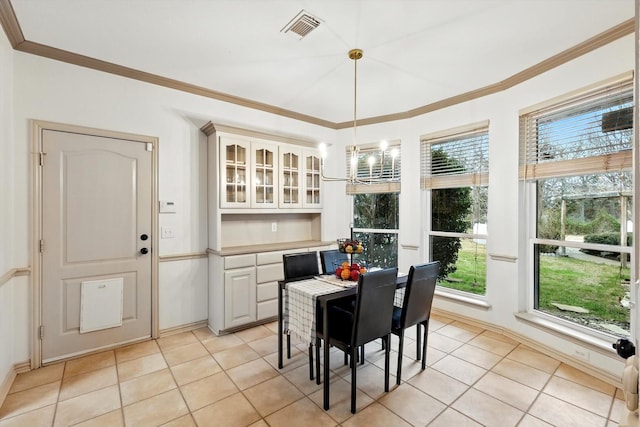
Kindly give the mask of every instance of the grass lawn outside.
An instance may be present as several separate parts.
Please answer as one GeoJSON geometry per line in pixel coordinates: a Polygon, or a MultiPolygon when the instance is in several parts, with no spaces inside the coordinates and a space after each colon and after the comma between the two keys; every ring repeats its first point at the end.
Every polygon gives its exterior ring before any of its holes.
{"type": "MultiPolygon", "coordinates": [[[[628,298],[630,269],[595,257],[585,257],[581,259],[568,256],[542,255],[540,259],[539,301],[538,310],[573,322],[616,335],[623,336],[629,335],[630,309],[622,306],[621,302],[628,298]],[[562,310],[552,303],[586,309],[588,313],[579,313],[567,310],[562,310]]],[[[484,295],[486,291],[486,245],[475,242],[471,239],[461,239],[462,247],[458,254],[457,270],[438,283],[441,286],[479,295],[484,295]]]]}

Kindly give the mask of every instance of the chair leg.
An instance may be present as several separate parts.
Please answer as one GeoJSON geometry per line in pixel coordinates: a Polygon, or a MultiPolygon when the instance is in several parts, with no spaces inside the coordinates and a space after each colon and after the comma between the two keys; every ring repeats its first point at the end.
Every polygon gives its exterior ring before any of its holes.
{"type": "Polygon", "coordinates": [[[308,355],[309,359],[309,372],[310,380],[314,380],[314,373],[313,354],[313,345],[311,342],[309,345],[308,355]]]}
{"type": "Polygon", "coordinates": [[[290,334],[287,334],[286,340],[287,342],[287,358],[290,359],[291,357],[291,339],[290,334]]]}
{"type": "Polygon", "coordinates": [[[428,329],[428,328],[428,319],[423,326],[424,326],[425,331],[424,329],[423,349],[422,368],[422,370],[426,370],[427,349],[428,329]]]}
{"type": "Polygon", "coordinates": [[[364,365],[365,359],[365,348],[364,343],[360,348],[361,357],[360,364],[363,365],[364,365]]]}
{"type": "Polygon", "coordinates": [[[420,329],[421,325],[417,323],[416,328],[416,353],[417,355],[416,360],[420,360],[421,358],[421,338],[420,329]]]}
{"type": "Polygon", "coordinates": [[[316,338],[316,362],[315,360],[316,367],[315,365],[316,371],[316,384],[318,384],[319,385],[321,381],[320,376],[320,356],[321,340],[320,338],[316,338]]]}
{"type": "Polygon", "coordinates": [[[352,362],[351,367],[351,413],[354,414],[356,413],[356,375],[357,367],[356,356],[358,351],[357,347],[353,347],[350,349],[352,362]]]}
{"type": "Polygon", "coordinates": [[[386,342],[385,355],[385,389],[384,387],[385,392],[389,392],[389,381],[390,349],[390,337],[388,334],[385,338],[386,342]]]}
{"type": "Polygon", "coordinates": [[[402,363],[403,355],[404,333],[404,329],[400,329],[399,340],[398,356],[397,367],[397,372],[396,385],[400,385],[401,381],[401,377],[402,363]]]}

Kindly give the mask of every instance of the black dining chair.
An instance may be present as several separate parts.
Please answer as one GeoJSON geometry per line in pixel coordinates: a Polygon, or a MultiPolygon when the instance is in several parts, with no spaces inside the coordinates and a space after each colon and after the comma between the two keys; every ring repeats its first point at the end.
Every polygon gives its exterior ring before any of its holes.
{"type": "Polygon", "coordinates": [[[422,341],[422,370],[426,369],[426,359],[428,327],[432,304],[440,263],[436,261],[419,265],[411,266],[408,275],[402,307],[394,306],[391,332],[399,337],[399,342],[396,383],[399,385],[401,381],[401,375],[404,339],[404,333],[407,328],[416,325],[417,331],[417,341],[416,346],[417,360],[421,360],[420,327],[424,326],[424,335],[422,341]]]}
{"type": "Polygon", "coordinates": [[[319,275],[318,260],[318,253],[314,251],[312,252],[306,252],[287,254],[283,254],[284,276],[284,280],[289,281],[307,279],[319,275]]]}
{"type": "Polygon", "coordinates": [[[325,250],[319,252],[323,274],[325,275],[334,273],[337,267],[339,267],[344,261],[349,262],[349,258],[348,254],[341,252],[337,249],[331,250],[325,250]]]}
{"type": "MultiPolygon", "coordinates": [[[[329,332],[325,331],[325,344],[334,346],[349,354],[351,359],[351,412],[356,413],[356,373],[358,364],[356,360],[358,348],[369,342],[381,338],[385,343],[385,393],[389,390],[389,353],[394,297],[396,288],[397,268],[389,268],[364,274],[359,277],[355,307],[348,301],[344,304],[331,305],[328,310],[329,332]]],[[[317,370],[319,370],[319,358],[316,358],[317,370]]],[[[328,369],[329,361],[325,361],[325,365],[328,369]]],[[[324,385],[329,388],[329,383],[324,385]]]]}
{"type": "MultiPolygon", "coordinates": [[[[318,260],[317,252],[306,252],[287,254],[283,254],[284,278],[285,281],[294,281],[308,279],[319,275],[318,260]]],[[[314,379],[313,370],[313,346],[311,342],[309,345],[309,360],[310,380],[314,379]]],[[[291,358],[291,339],[290,334],[286,333],[287,353],[287,358],[291,358]]]]}

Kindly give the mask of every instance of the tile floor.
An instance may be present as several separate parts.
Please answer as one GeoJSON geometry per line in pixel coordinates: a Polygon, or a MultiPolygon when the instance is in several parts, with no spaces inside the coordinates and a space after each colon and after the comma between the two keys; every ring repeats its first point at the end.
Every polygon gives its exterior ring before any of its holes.
{"type": "MultiPolygon", "coordinates": [[[[205,328],[166,337],[48,366],[38,370],[18,375],[0,410],[0,427],[75,426],[315,426],[385,426],[563,426],[616,426],[625,408],[622,393],[614,387],[501,335],[439,316],[431,316],[427,368],[424,372],[415,358],[415,331],[408,332],[401,385],[396,387],[393,375],[389,394],[383,391],[383,354],[378,343],[366,347],[366,363],[358,368],[357,414],[350,414],[349,369],[343,365],[342,353],[332,349],[331,410],[322,410],[322,387],[309,380],[306,345],[297,342],[283,370],[277,370],[277,322],[218,337],[205,328]]],[[[395,374],[397,352],[392,352],[392,370],[395,374]]]]}

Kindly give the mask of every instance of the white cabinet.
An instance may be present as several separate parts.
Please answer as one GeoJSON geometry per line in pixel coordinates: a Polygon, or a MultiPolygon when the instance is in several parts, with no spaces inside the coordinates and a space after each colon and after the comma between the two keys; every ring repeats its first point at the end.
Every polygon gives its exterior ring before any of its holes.
{"type": "Polygon", "coordinates": [[[210,254],[209,275],[210,291],[209,314],[209,325],[216,334],[229,330],[234,330],[240,327],[277,319],[278,309],[278,294],[279,288],[278,281],[284,279],[283,255],[289,253],[325,250],[328,246],[307,248],[297,248],[278,251],[271,251],[229,256],[210,254]]]}
{"type": "Polygon", "coordinates": [[[251,141],[251,166],[252,186],[250,190],[251,194],[251,208],[278,208],[278,149],[277,145],[264,142],[259,142],[251,141]]]}
{"type": "Polygon", "coordinates": [[[289,145],[282,145],[279,147],[280,159],[280,183],[279,204],[280,208],[298,208],[302,207],[303,170],[303,160],[301,147],[289,145]]]}
{"type": "Polygon", "coordinates": [[[304,149],[303,152],[304,176],[304,185],[303,208],[318,208],[322,206],[321,199],[321,170],[320,163],[321,161],[319,152],[316,150],[304,149]]]}
{"type": "Polygon", "coordinates": [[[238,138],[223,136],[220,140],[220,208],[273,208],[278,206],[277,198],[278,194],[278,145],[258,141],[254,141],[238,138]]]}
{"type": "Polygon", "coordinates": [[[244,268],[231,270],[224,273],[225,324],[225,328],[231,328],[256,321],[256,297],[255,274],[255,267],[244,268]]]}

